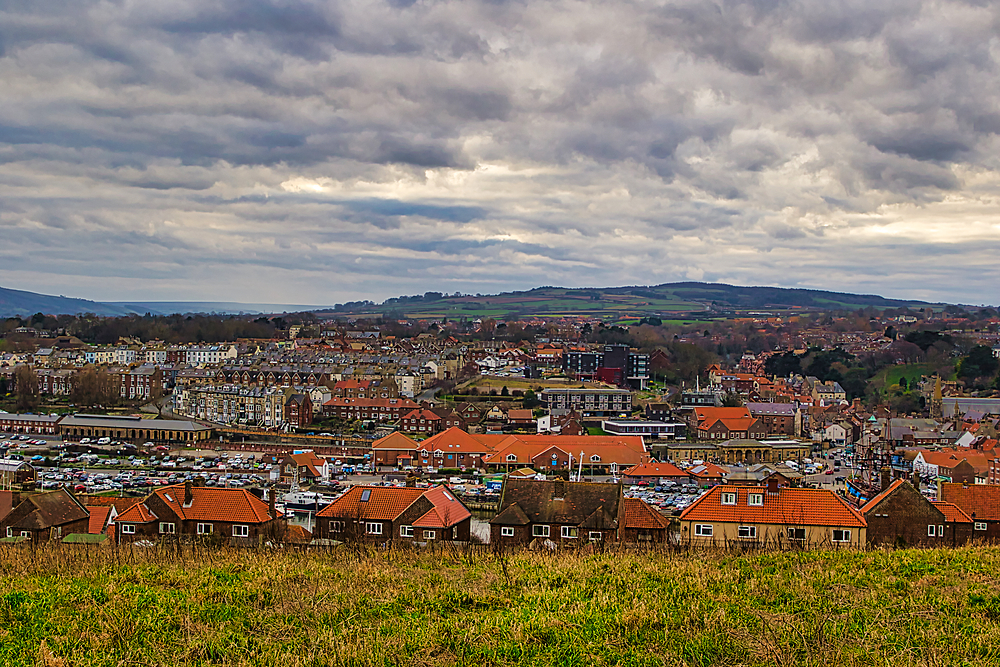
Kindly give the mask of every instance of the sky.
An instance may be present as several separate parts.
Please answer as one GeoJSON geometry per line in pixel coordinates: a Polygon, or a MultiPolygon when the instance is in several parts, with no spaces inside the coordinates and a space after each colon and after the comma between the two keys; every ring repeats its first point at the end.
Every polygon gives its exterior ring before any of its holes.
{"type": "Polygon", "coordinates": [[[322,304],[434,292],[486,293],[535,287],[644,285],[687,280],[826,289],[975,304],[998,302],[1000,236],[1000,4],[994,2],[831,0],[724,2],[344,0],[340,2],[176,0],[0,2],[0,286],[100,300],[182,300],[322,304]]]}

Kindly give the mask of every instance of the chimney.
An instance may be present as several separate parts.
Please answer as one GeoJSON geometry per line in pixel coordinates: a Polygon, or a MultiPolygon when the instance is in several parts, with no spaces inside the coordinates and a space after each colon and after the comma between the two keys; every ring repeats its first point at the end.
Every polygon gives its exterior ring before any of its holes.
{"type": "Polygon", "coordinates": [[[20,491],[15,491],[11,490],[11,509],[15,508],[20,504],[21,500],[20,491]]]}
{"type": "Polygon", "coordinates": [[[881,491],[885,491],[889,486],[891,482],[891,472],[889,466],[883,466],[880,471],[881,491]]]}
{"type": "Polygon", "coordinates": [[[768,494],[775,495],[779,493],[779,483],[777,478],[773,475],[766,480],[766,491],[768,494]]]}
{"type": "Polygon", "coordinates": [[[193,502],[193,494],[192,489],[193,485],[191,480],[185,481],[184,502],[184,506],[190,506],[193,502]]]}
{"type": "Polygon", "coordinates": [[[919,490],[920,489],[921,479],[919,474],[915,469],[911,474],[911,482],[914,487],[919,490]]]}
{"type": "Polygon", "coordinates": [[[268,489],[268,517],[273,518],[277,517],[275,505],[276,488],[272,487],[273,488],[268,489]]]}

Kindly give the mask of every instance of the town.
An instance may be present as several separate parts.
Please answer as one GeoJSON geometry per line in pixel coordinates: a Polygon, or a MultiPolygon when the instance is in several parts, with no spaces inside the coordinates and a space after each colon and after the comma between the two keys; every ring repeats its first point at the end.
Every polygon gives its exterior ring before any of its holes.
{"type": "Polygon", "coordinates": [[[651,319],[629,324],[592,320],[346,321],[307,314],[256,319],[258,337],[208,343],[171,343],[132,335],[104,345],[83,341],[75,317],[8,319],[0,377],[11,411],[1,413],[0,539],[8,542],[129,545],[184,539],[244,547],[279,544],[329,547],[355,540],[380,545],[490,544],[492,548],[567,548],[613,544],[748,548],[865,548],[879,546],[957,546],[1000,538],[1000,451],[996,450],[1000,398],[993,397],[1000,353],[997,312],[866,312],[752,315],[678,326],[651,319]]]}

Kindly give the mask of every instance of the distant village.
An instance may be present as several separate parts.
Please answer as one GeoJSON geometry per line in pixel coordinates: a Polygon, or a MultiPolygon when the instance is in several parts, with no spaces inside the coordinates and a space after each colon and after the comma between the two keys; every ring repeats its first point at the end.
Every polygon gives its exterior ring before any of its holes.
{"type": "Polygon", "coordinates": [[[857,312],[834,314],[749,314],[720,322],[679,325],[652,318],[627,324],[575,318],[495,321],[323,320],[309,314],[283,318],[270,337],[187,343],[123,336],[108,344],[89,343],[58,319],[8,320],[0,362],[0,485],[0,541],[18,544],[153,545],[166,539],[235,546],[290,545],[305,548],[360,542],[382,545],[488,544],[492,547],[556,549],[612,544],[744,548],[955,546],[1000,538],[1000,455],[998,443],[1000,346],[997,313],[857,312]]]}

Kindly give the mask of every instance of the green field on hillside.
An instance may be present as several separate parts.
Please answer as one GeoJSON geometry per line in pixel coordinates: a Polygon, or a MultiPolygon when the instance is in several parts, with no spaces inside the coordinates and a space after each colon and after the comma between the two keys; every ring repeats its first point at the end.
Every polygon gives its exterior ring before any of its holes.
{"type": "Polygon", "coordinates": [[[126,550],[4,547],[0,554],[0,663],[6,667],[106,667],[128,665],[239,665],[295,667],[345,665],[719,665],[797,665],[855,667],[878,665],[987,665],[1000,663],[1000,548],[762,553],[591,551],[557,554],[526,552],[497,557],[486,549],[439,549],[429,552],[343,548],[325,553],[165,549],[126,550]]]}

